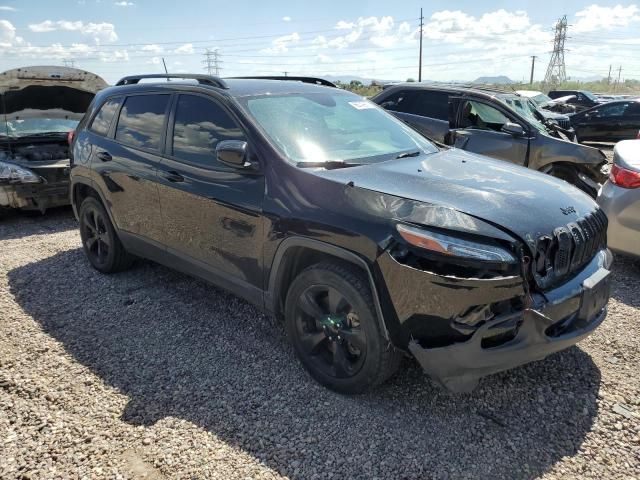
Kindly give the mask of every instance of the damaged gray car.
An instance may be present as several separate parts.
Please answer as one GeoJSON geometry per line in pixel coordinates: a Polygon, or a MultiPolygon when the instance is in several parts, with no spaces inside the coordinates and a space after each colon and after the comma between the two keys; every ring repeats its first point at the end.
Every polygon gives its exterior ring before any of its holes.
{"type": "Polygon", "coordinates": [[[18,209],[44,212],[49,208],[69,204],[69,138],[91,102],[96,92],[106,87],[107,83],[99,76],[79,69],[53,66],[35,66],[9,70],[0,74],[0,95],[4,126],[0,132],[0,213],[9,209],[18,209]]]}
{"type": "Polygon", "coordinates": [[[557,121],[545,121],[535,117],[525,103],[527,99],[514,92],[485,86],[429,85],[416,83],[394,84],[371,99],[388,110],[427,138],[464,150],[517,164],[552,175],[574,185],[595,199],[600,185],[608,179],[603,169],[607,162],[604,153],[598,149],[574,143],[568,131],[571,125],[560,126],[557,121]]]}

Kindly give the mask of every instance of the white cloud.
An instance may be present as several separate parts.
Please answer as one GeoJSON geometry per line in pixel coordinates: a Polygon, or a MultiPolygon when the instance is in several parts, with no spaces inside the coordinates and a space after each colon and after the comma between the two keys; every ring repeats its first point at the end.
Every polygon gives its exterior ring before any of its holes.
{"type": "Polygon", "coordinates": [[[179,47],[174,50],[174,53],[181,54],[192,54],[196,51],[195,50],[192,43],[188,43],[179,47]]]}
{"type": "Polygon", "coordinates": [[[5,5],[1,6],[0,7],[0,11],[6,11],[13,12],[17,11],[17,9],[13,7],[9,6],[3,6],[5,5]]]}
{"type": "Polygon", "coordinates": [[[151,44],[149,45],[144,45],[141,49],[142,51],[154,53],[160,53],[164,50],[162,46],[155,44],[151,44]]]}
{"type": "Polygon", "coordinates": [[[282,16],[282,21],[286,22],[290,22],[292,20],[290,16],[284,16],[283,18],[282,16]]]}
{"type": "Polygon", "coordinates": [[[16,30],[12,23],[6,20],[0,20],[0,47],[10,47],[14,42],[16,38],[15,34],[16,30]]]}
{"type": "Polygon", "coordinates": [[[279,37],[272,41],[272,47],[260,50],[261,53],[282,53],[287,52],[290,46],[297,44],[300,40],[300,35],[297,32],[279,37]]]}
{"type": "Polygon", "coordinates": [[[115,31],[115,27],[113,24],[104,22],[100,23],[95,23],[91,22],[85,23],[82,21],[72,21],[62,20],[56,21],[46,20],[40,23],[31,24],[27,27],[33,32],[38,33],[44,33],[56,31],[65,31],[78,32],[84,35],[93,37],[96,43],[103,41],[112,42],[116,41],[118,37],[115,31]]]}
{"type": "Polygon", "coordinates": [[[590,32],[600,30],[606,30],[617,27],[626,27],[635,22],[640,22],[639,7],[633,4],[626,7],[618,4],[612,7],[604,7],[594,4],[574,14],[578,20],[570,27],[570,31],[578,33],[590,32]]]}
{"type": "Polygon", "coordinates": [[[120,1],[114,2],[114,5],[122,7],[134,6],[135,4],[132,2],[127,1],[123,0],[124,1],[120,1]]]}

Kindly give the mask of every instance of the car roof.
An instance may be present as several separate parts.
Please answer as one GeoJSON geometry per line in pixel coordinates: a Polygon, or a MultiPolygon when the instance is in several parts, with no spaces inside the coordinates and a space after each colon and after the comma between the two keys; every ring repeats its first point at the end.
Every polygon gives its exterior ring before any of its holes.
{"type": "Polygon", "coordinates": [[[323,92],[350,94],[352,93],[333,87],[295,80],[288,80],[257,78],[226,78],[220,79],[220,85],[205,83],[198,83],[193,80],[180,80],[143,82],[112,86],[104,91],[102,95],[127,94],[152,90],[161,91],[167,89],[167,93],[178,90],[214,91],[221,95],[235,97],[276,94],[303,94],[323,92]]]}
{"type": "Polygon", "coordinates": [[[400,88],[407,89],[412,89],[438,91],[444,91],[452,93],[470,93],[484,97],[499,97],[512,96],[517,97],[521,96],[513,90],[490,85],[446,84],[433,84],[413,82],[407,82],[390,85],[385,91],[393,91],[400,88]]]}

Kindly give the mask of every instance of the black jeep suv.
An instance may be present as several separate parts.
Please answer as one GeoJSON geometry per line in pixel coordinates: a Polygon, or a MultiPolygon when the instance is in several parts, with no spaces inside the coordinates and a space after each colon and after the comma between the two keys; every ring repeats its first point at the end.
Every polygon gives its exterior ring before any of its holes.
{"type": "Polygon", "coordinates": [[[574,344],[593,331],[606,317],[611,256],[606,246],[606,216],[588,196],[564,182],[543,174],[459,150],[438,147],[371,102],[340,89],[297,81],[230,79],[193,75],[188,82],[137,83],[142,77],[128,77],[98,94],[79,127],[73,144],[72,201],[79,223],[83,248],[91,264],[104,274],[126,269],[135,255],[147,258],[221,285],[283,320],[301,363],[317,381],[340,392],[359,392],[390,377],[404,352],[410,352],[434,380],[455,391],[471,390],[480,377],[543,357],[574,344]]]}

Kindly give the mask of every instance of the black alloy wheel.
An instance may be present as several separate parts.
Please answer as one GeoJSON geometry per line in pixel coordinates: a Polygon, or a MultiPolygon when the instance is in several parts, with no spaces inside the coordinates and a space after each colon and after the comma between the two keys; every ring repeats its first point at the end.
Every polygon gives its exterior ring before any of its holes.
{"type": "Polygon", "coordinates": [[[104,273],[111,273],[124,270],[130,266],[133,259],[126,251],[120,241],[105,209],[98,199],[89,196],[81,204],[79,213],[80,233],[84,252],[94,268],[104,273]]]}
{"type": "Polygon", "coordinates": [[[351,377],[358,373],[362,367],[367,354],[367,337],[365,332],[361,327],[358,313],[344,295],[334,288],[327,285],[314,285],[309,287],[298,297],[295,316],[297,332],[304,353],[317,369],[329,376],[337,378],[346,378],[351,377]]]}
{"type": "Polygon", "coordinates": [[[402,354],[391,345],[381,332],[381,326],[376,313],[369,283],[361,270],[348,264],[324,262],[306,268],[294,279],[289,288],[285,303],[285,318],[287,333],[301,362],[313,378],[323,385],[341,393],[359,393],[383,382],[397,370],[402,354]]]}

